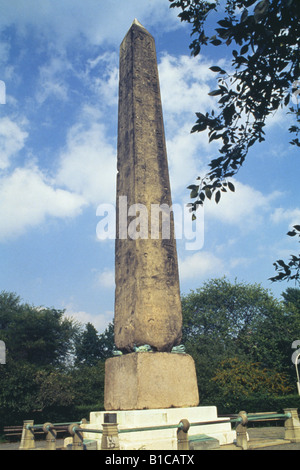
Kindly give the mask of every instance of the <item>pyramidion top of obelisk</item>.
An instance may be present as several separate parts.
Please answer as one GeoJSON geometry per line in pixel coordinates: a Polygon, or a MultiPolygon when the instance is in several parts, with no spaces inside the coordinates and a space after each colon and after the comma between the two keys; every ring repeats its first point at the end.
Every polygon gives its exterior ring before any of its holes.
{"type": "Polygon", "coordinates": [[[148,30],[136,19],[138,18],[135,18],[132,23],[128,32],[131,31],[132,28],[136,27],[136,26],[146,34],[152,37],[152,36],[148,30]]]}
{"type": "Polygon", "coordinates": [[[138,27],[138,29],[148,36],[152,38],[152,36],[146,28],[135,18],[132,23],[123,40],[121,44],[121,48],[123,44],[128,35],[132,30],[133,28],[138,27]]]}
{"type": "Polygon", "coordinates": [[[136,17],[133,21],[131,26],[134,25],[136,25],[144,29],[146,29],[137,19],[136,17]]]}

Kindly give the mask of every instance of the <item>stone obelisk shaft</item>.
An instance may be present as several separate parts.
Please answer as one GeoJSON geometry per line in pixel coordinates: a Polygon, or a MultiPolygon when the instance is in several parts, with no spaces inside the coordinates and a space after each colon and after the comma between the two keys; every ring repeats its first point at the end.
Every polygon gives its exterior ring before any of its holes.
{"type": "Polygon", "coordinates": [[[161,234],[155,239],[151,238],[151,205],[172,207],[159,81],[155,45],[154,40],[150,33],[135,20],[120,46],[118,142],[117,211],[117,231],[115,253],[115,343],[117,348],[125,352],[131,352],[135,346],[147,344],[157,351],[170,351],[173,346],[180,343],[182,322],[177,256],[172,214],[170,219],[170,237],[162,239],[161,234]],[[132,222],[138,226],[133,234],[129,226],[132,222]],[[132,213],[134,203],[144,206],[137,206],[132,213]],[[124,231],[123,221],[128,220],[124,231]],[[145,218],[148,214],[145,229],[145,218]]]}

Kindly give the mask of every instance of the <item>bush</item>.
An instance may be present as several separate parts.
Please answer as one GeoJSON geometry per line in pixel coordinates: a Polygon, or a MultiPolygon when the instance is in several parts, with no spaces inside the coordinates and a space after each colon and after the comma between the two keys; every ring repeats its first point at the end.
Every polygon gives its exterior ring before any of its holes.
{"type": "Polygon", "coordinates": [[[284,408],[293,408],[300,409],[300,395],[275,396],[257,395],[253,396],[241,397],[237,399],[228,399],[225,401],[222,397],[216,398],[213,402],[210,400],[206,400],[199,406],[207,406],[212,405],[217,406],[218,414],[233,414],[238,413],[241,411],[246,411],[247,413],[268,412],[272,412],[283,413],[284,408]]]}

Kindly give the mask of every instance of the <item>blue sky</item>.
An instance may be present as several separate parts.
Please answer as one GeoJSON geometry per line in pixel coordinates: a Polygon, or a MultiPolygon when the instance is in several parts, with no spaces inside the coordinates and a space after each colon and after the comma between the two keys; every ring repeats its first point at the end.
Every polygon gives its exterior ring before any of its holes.
{"type": "MultiPolygon", "coordinates": [[[[216,74],[208,69],[213,65],[229,66],[230,59],[222,49],[213,47],[203,50],[199,57],[191,58],[189,50],[189,27],[180,23],[175,9],[169,9],[169,0],[0,0],[0,79],[6,84],[6,104],[0,104],[0,289],[15,292],[32,305],[60,308],[83,323],[91,322],[102,332],[114,316],[114,240],[97,240],[96,229],[99,219],[96,214],[99,204],[115,204],[118,82],[118,47],[135,17],[155,36],[159,69],[173,202],[182,205],[189,201],[189,191],[185,188],[206,172],[208,163],[217,153],[216,143],[208,145],[206,134],[190,134],[197,111],[209,111],[217,103],[207,93],[216,88],[216,74]]],[[[280,109],[268,122],[265,142],[253,147],[244,166],[235,179],[236,193],[224,195],[219,204],[207,204],[204,210],[204,242],[201,250],[186,250],[186,240],[177,240],[181,289],[184,294],[200,286],[208,279],[225,275],[232,280],[261,283],[278,297],[289,284],[271,284],[268,278],[274,275],[273,262],[279,258],[286,258],[299,247],[285,234],[293,224],[300,222],[299,173],[299,156],[295,147],[289,145],[289,117],[280,109]]]]}

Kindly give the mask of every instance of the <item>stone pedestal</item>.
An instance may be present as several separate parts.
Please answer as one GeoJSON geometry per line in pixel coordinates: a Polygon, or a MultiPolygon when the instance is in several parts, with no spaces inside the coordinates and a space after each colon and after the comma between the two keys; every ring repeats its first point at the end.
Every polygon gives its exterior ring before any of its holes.
{"type": "Polygon", "coordinates": [[[153,352],[136,352],[108,359],[105,365],[105,393],[104,402],[105,410],[134,410],[167,408],[190,407],[197,406],[199,401],[196,373],[194,362],[191,356],[184,354],[153,352]]]}
{"type": "MultiPolygon", "coordinates": [[[[181,420],[186,419],[191,423],[208,422],[213,420],[213,424],[191,426],[188,432],[189,441],[195,444],[195,440],[196,436],[206,437],[209,439],[218,441],[220,445],[232,444],[235,438],[235,431],[231,429],[231,424],[222,422],[218,423],[214,421],[224,421],[224,418],[218,418],[217,413],[217,408],[214,406],[207,406],[203,407],[196,407],[142,410],[116,411],[119,434],[119,450],[177,450],[177,428],[167,427],[179,424],[181,420]],[[137,430],[148,427],[153,428],[149,430],[137,430]],[[158,426],[162,426],[162,429],[154,429],[158,426]],[[129,430],[136,429],[135,433],[129,430]],[[123,432],[127,429],[130,432],[123,432]]],[[[90,422],[82,427],[102,429],[106,412],[102,411],[90,412],[90,422]]],[[[84,439],[97,439],[97,449],[101,450],[101,434],[92,434],[84,433],[84,439]]]]}

